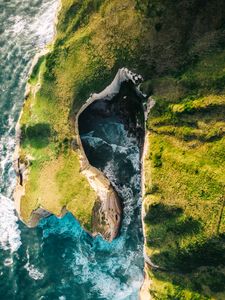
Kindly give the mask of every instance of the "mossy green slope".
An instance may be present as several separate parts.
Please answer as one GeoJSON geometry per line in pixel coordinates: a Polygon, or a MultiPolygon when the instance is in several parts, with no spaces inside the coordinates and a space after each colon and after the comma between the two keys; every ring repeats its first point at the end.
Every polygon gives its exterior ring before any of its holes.
{"type": "Polygon", "coordinates": [[[25,102],[20,124],[22,130],[21,159],[28,156],[31,160],[25,194],[21,200],[21,217],[28,222],[31,212],[40,205],[59,216],[63,207],[67,207],[80,221],[83,226],[91,230],[93,207],[97,199],[95,192],[91,189],[85,177],[81,176],[74,126],[75,116],[81,106],[91,93],[101,91],[113,78],[120,67],[126,66],[143,75],[146,81],[142,87],[147,94],[151,94],[157,100],[147,124],[149,135],[150,147],[146,162],[146,197],[145,197],[147,240],[148,253],[154,261],[166,271],[149,271],[152,279],[151,293],[155,299],[224,299],[224,293],[224,175],[224,171],[225,51],[224,35],[225,27],[225,3],[221,0],[204,1],[198,0],[184,1],[154,0],[150,1],[118,0],[62,0],[62,6],[59,14],[56,37],[49,53],[39,61],[30,78],[31,91],[25,102]]]}
{"type": "Polygon", "coordinates": [[[224,69],[225,65],[224,36],[224,4],[220,1],[139,1],[140,9],[155,22],[156,33],[151,41],[153,45],[149,47],[153,62],[155,74],[143,84],[143,90],[152,94],[157,103],[152,110],[147,123],[149,147],[145,160],[145,196],[144,205],[145,211],[146,251],[153,263],[159,266],[157,270],[149,268],[148,272],[152,281],[149,290],[154,299],[225,299],[224,281],[225,277],[224,265],[225,233],[225,213],[224,209],[225,195],[225,179],[224,175],[225,159],[225,139],[224,135],[225,127],[225,98],[224,69]],[[156,55],[154,49],[159,50],[156,55]]]}
{"type": "Polygon", "coordinates": [[[225,254],[225,176],[224,172],[225,164],[225,99],[223,79],[225,65],[224,61],[225,51],[221,49],[216,52],[204,54],[194,63],[178,74],[154,79],[151,83],[156,102],[147,123],[149,134],[149,151],[146,156],[145,165],[145,174],[146,178],[145,187],[145,224],[147,240],[147,252],[153,262],[159,266],[160,270],[149,270],[149,274],[153,282],[149,290],[155,299],[225,299],[225,271],[224,266],[225,254]]]}

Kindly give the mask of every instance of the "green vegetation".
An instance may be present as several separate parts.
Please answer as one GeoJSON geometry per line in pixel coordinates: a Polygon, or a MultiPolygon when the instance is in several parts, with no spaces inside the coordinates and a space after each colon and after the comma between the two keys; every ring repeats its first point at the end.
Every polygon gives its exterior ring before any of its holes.
{"type": "MultiPolygon", "coordinates": [[[[160,270],[149,270],[149,275],[152,281],[150,292],[154,299],[225,299],[224,281],[225,275],[224,267],[225,233],[225,213],[224,209],[225,195],[225,178],[224,174],[225,160],[224,150],[225,146],[225,84],[224,80],[225,72],[225,51],[222,39],[224,24],[215,5],[219,5],[224,13],[224,7],[221,1],[202,2],[198,1],[190,1],[184,9],[185,1],[138,1],[140,9],[147,15],[154,15],[154,25],[159,24],[157,36],[162,39],[161,44],[167,44],[169,65],[164,59],[166,55],[159,50],[158,55],[160,60],[155,65],[156,74],[141,86],[144,91],[152,94],[157,103],[152,110],[147,123],[147,128],[149,132],[149,152],[145,160],[146,192],[144,205],[146,210],[145,225],[147,243],[146,248],[148,254],[154,263],[160,266],[160,270]],[[217,11],[217,25],[206,26],[211,11],[217,11]],[[183,34],[183,44],[178,42],[183,34]],[[175,11],[182,12],[179,17],[175,11]],[[183,64],[178,61],[183,58],[183,64]],[[185,24],[190,24],[188,29],[185,24]],[[179,10],[174,9],[179,6],[179,10]]],[[[158,59],[154,57],[155,63],[158,59]]]]}
{"type": "Polygon", "coordinates": [[[35,84],[37,83],[39,78],[38,79],[39,74],[42,74],[44,70],[43,69],[45,66],[45,55],[44,55],[40,57],[39,58],[37,62],[34,66],[32,70],[32,74],[31,72],[28,82],[31,84],[35,84]]]}
{"type": "Polygon", "coordinates": [[[224,152],[225,146],[225,97],[222,85],[217,90],[209,84],[209,77],[216,80],[225,71],[222,62],[219,69],[217,62],[222,53],[218,52],[218,54],[213,56],[215,63],[211,58],[210,73],[200,74],[199,65],[205,65],[209,59],[207,56],[197,63],[193,63],[184,73],[174,76],[173,81],[180,85],[180,90],[186,91],[178,98],[167,98],[171,93],[171,87],[165,84],[162,97],[158,92],[158,81],[162,85],[163,79],[155,79],[157,102],[147,122],[149,133],[149,152],[146,159],[146,191],[145,208],[147,213],[145,218],[147,241],[147,250],[154,263],[161,267],[160,271],[149,271],[153,282],[150,290],[155,299],[223,299],[225,295],[224,279],[225,245],[225,213],[224,209],[225,195],[225,176],[224,172],[225,162],[224,152]],[[189,73],[194,78],[198,77],[202,79],[195,82],[195,89],[184,87],[189,80],[189,73]],[[170,91],[165,93],[167,86],[170,91]]]}

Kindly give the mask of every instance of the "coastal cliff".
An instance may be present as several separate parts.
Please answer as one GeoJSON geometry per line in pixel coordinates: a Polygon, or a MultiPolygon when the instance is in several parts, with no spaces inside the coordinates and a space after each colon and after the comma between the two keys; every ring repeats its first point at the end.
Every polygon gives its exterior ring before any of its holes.
{"type": "MultiPolygon", "coordinates": [[[[146,280],[140,295],[141,299],[218,299],[224,299],[224,254],[225,240],[224,184],[225,80],[225,59],[224,26],[225,3],[219,0],[207,1],[137,1],[108,1],[102,0],[90,1],[62,0],[62,5],[59,13],[55,39],[48,52],[38,59],[29,78],[29,87],[18,125],[18,142],[15,167],[19,176],[15,193],[16,207],[20,217],[28,226],[35,226],[41,218],[53,213],[60,218],[69,210],[85,229],[95,235],[100,232],[106,239],[111,240],[117,236],[121,220],[121,204],[108,179],[98,170],[89,164],[82,147],[77,123],[80,113],[94,100],[106,98],[104,90],[114,79],[119,69],[125,66],[145,78],[140,90],[155,100],[155,104],[146,116],[146,133],[143,158],[143,222],[145,241],[146,280]],[[102,221],[102,210],[108,221],[102,221]]],[[[129,75],[127,79],[136,84],[129,75]]]]}

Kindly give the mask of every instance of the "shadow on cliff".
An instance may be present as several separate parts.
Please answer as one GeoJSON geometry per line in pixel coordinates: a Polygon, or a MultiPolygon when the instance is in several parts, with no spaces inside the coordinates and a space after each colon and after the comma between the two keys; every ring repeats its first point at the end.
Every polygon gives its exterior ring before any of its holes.
{"type": "Polygon", "coordinates": [[[192,299],[208,299],[209,294],[216,297],[216,299],[223,299],[215,296],[215,293],[225,293],[225,288],[224,284],[225,280],[225,274],[224,270],[225,264],[225,253],[224,249],[225,235],[221,235],[210,238],[203,241],[198,241],[189,245],[183,249],[178,248],[177,251],[169,250],[163,251],[158,254],[154,254],[152,257],[153,262],[158,261],[166,260],[167,264],[164,264],[165,270],[151,270],[155,278],[166,283],[172,283],[174,287],[173,291],[167,291],[167,299],[184,299],[186,289],[192,292],[196,292],[202,294],[201,298],[197,297],[192,299]],[[205,291],[205,286],[209,286],[209,291],[205,291]]]}
{"type": "MultiPolygon", "coordinates": [[[[210,237],[202,236],[201,231],[202,226],[201,221],[186,215],[182,208],[175,206],[171,206],[161,203],[153,203],[150,207],[145,217],[145,221],[149,226],[149,233],[147,237],[147,242],[148,246],[155,250],[151,257],[153,262],[161,267],[161,270],[152,270],[154,277],[165,282],[170,282],[177,287],[178,290],[187,289],[204,294],[203,286],[208,285],[212,293],[225,291],[224,282],[225,278],[224,268],[225,264],[225,253],[224,249],[225,241],[225,234],[214,235],[210,237]]],[[[182,298],[176,298],[173,294],[172,298],[165,299],[184,299],[182,298]]]]}
{"type": "Polygon", "coordinates": [[[45,123],[40,123],[30,126],[24,126],[24,124],[21,128],[22,138],[25,142],[29,143],[31,147],[38,149],[40,149],[46,147],[49,143],[49,139],[51,135],[51,128],[49,124],[45,123]]]}
{"type": "MultiPolygon", "coordinates": [[[[154,249],[159,248],[161,249],[169,247],[172,252],[174,248],[177,248],[181,239],[186,237],[191,236],[198,234],[202,226],[200,222],[189,216],[186,216],[182,208],[175,206],[171,206],[161,203],[154,203],[150,206],[145,218],[145,222],[149,225],[150,231],[147,241],[148,246],[154,249]]],[[[158,260],[161,260],[161,255],[158,260]]]]}

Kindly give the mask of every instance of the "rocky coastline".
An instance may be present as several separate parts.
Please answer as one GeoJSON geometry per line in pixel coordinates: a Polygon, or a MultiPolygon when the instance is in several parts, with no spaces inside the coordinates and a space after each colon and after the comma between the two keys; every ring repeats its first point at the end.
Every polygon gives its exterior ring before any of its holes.
{"type": "MultiPolygon", "coordinates": [[[[121,68],[117,73],[112,83],[101,92],[97,94],[92,94],[88,100],[84,103],[76,115],[75,128],[77,150],[79,154],[80,168],[81,173],[87,178],[90,185],[96,193],[99,200],[97,206],[96,204],[97,209],[94,209],[94,224],[93,231],[88,233],[94,236],[101,234],[106,239],[110,241],[117,237],[120,228],[122,217],[122,206],[118,196],[111,184],[101,171],[90,165],[83,148],[79,133],[79,128],[78,123],[79,117],[84,110],[95,101],[102,100],[109,101],[118,94],[122,83],[130,81],[134,86],[139,94],[138,86],[142,80],[141,76],[131,72],[126,68],[121,68]]],[[[29,165],[32,161],[32,157],[27,157],[22,161],[20,157],[20,146],[21,132],[19,123],[21,118],[19,118],[16,128],[16,147],[14,157],[14,167],[16,171],[18,179],[14,194],[15,205],[18,215],[23,222],[20,211],[21,209],[20,205],[21,198],[25,193],[26,182],[29,175],[29,165]]],[[[53,213],[40,206],[32,212],[29,222],[25,222],[28,227],[36,227],[41,218],[47,217],[53,213]]],[[[34,88],[28,84],[26,89],[25,100],[32,93],[34,88]]],[[[60,218],[66,214],[68,210],[63,206],[61,213],[56,216],[60,218]]],[[[35,57],[32,67],[34,67],[40,57],[41,53],[35,57]]],[[[35,88],[36,93],[36,88],[40,87],[40,83],[38,83],[35,88]]],[[[47,54],[46,50],[41,54],[43,55],[47,54]]],[[[23,113],[22,109],[20,117],[23,113]]]]}

